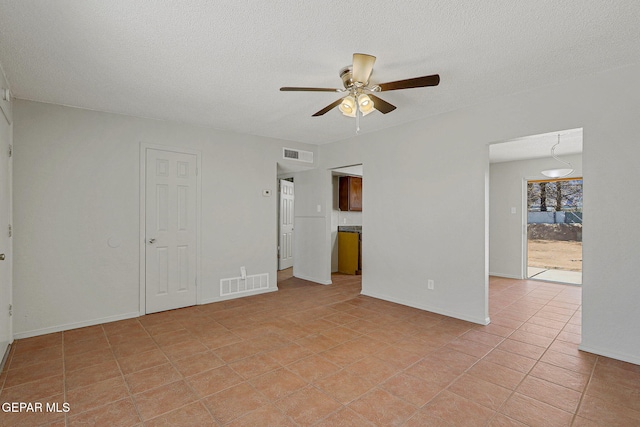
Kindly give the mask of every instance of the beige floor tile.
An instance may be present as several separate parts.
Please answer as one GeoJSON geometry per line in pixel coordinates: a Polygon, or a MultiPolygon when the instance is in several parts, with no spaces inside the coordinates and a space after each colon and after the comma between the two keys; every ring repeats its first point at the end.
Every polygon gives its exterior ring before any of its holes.
{"type": "Polygon", "coordinates": [[[533,427],[544,426],[559,427],[570,426],[572,419],[572,414],[566,412],[547,404],[523,395],[515,393],[505,404],[499,411],[509,417],[533,427]]]}
{"type": "Polygon", "coordinates": [[[425,406],[425,409],[435,416],[453,425],[463,427],[478,427],[485,426],[494,413],[494,411],[448,391],[444,391],[425,406]]]}
{"type": "Polygon", "coordinates": [[[511,390],[473,376],[468,374],[465,374],[455,381],[448,389],[450,391],[468,399],[476,403],[493,410],[497,410],[508,398],[512,394],[511,390]]]}
{"type": "Polygon", "coordinates": [[[309,386],[293,393],[277,402],[276,405],[282,412],[290,417],[299,424],[304,425],[311,425],[321,420],[334,412],[338,411],[341,407],[340,403],[313,387],[309,386]]]}
{"type": "Polygon", "coordinates": [[[260,425],[415,425],[451,426],[485,424],[489,426],[568,425],[573,418],[575,426],[640,424],[640,366],[579,351],[581,313],[579,288],[538,281],[522,281],[492,277],[489,284],[491,325],[483,326],[360,295],[360,276],[334,275],[332,287],[322,286],[291,277],[291,273],[280,272],[279,292],[187,308],[16,341],[0,378],[0,398],[4,400],[44,400],[69,402],[72,412],[27,418],[25,414],[1,418],[0,424],[63,426],[84,423],[134,426],[207,425],[253,426],[260,425]]]}
{"type": "Polygon", "coordinates": [[[124,376],[131,393],[136,394],[180,380],[182,376],[171,364],[167,363],[166,364],[160,365],[130,374],[124,376]]]}
{"type": "Polygon", "coordinates": [[[269,403],[267,398],[253,387],[247,383],[242,383],[205,398],[204,402],[211,412],[212,415],[221,423],[226,424],[242,416],[246,413],[257,409],[269,403]]]}
{"type": "Polygon", "coordinates": [[[124,427],[132,426],[141,422],[131,398],[127,398],[93,409],[92,409],[77,415],[70,416],[67,425],[70,427],[90,426],[101,426],[124,427]]]}
{"type": "Polygon", "coordinates": [[[248,381],[259,391],[273,401],[283,398],[296,391],[308,385],[308,383],[297,375],[285,369],[280,369],[252,379],[248,381]]]}
{"type": "Polygon", "coordinates": [[[173,411],[183,406],[196,401],[197,397],[188,385],[183,381],[179,381],[149,390],[140,394],[134,395],[134,401],[140,415],[145,422],[160,415],[173,411]]]}
{"type": "Polygon", "coordinates": [[[349,408],[353,410],[361,416],[374,424],[382,426],[395,426],[400,425],[410,418],[416,411],[416,407],[393,395],[381,389],[375,389],[350,404],[349,408]]]}
{"type": "Polygon", "coordinates": [[[346,370],[342,370],[315,382],[316,386],[330,396],[339,402],[345,405],[369,391],[374,385],[369,381],[346,370]]]}

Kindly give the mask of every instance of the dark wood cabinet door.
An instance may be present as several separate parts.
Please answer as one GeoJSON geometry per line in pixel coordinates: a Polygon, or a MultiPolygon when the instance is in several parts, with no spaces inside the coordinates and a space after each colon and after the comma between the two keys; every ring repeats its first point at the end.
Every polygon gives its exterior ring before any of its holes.
{"type": "Polygon", "coordinates": [[[349,210],[354,211],[362,211],[362,178],[356,177],[350,177],[350,181],[349,186],[350,186],[349,199],[349,210]]]}
{"type": "Polygon", "coordinates": [[[339,207],[341,211],[362,211],[362,178],[358,177],[344,176],[346,177],[340,177],[339,184],[339,207]]]}

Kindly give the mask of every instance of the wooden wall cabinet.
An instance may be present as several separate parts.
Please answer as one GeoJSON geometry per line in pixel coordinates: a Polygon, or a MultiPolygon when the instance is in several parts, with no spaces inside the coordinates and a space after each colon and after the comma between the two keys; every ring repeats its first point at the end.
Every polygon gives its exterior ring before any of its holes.
{"type": "Polygon", "coordinates": [[[344,176],[339,179],[339,209],[342,211],[362,211],[362,177],[344,176]]]}

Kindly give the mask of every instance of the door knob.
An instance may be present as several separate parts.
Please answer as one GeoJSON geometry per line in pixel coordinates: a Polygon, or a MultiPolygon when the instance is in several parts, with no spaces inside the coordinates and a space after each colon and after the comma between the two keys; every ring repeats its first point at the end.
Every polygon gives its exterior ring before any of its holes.
{"type": "Polygon", "coordinates": [[[3,253],[4,254],[0,254],[0,261],[4,261],[5,259],[5,254],[3,253]]]}
{"type": "Polygon", "coordinates": [[[149,244],[154,244],[156,240],[157,239],[151,238],[153,239],[149,239],[149,244]]]}

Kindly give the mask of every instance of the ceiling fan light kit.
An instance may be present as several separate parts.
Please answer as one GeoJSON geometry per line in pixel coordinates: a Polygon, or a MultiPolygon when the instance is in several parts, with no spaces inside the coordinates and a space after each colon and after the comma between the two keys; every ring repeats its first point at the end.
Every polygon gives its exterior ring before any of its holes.
{"type": "Polygon", "coordinates": [[[353,96],[349,95],[342,99],[338,109],[346,116],[355,117],[357,108],[355,100],[353,96]]]}
{"type": "Polygon", "coordinates": [[[342,80],[344,89],[301,87],[281,87],[279,91],[305,91],[328,92],[348,92],[347,96],[336,101],[311,116],[317,117],[325,114],[336,107],[346,116],[358,119],[360,115],[365,116],[376,110],[386,115],[397,107],[372,94],[376,92],[431,86],[438,86],[440,79],[438,74],[402,80],[379,84],[371,85],[369,81],[372,72],[376,57],[368,54],[355,53],[353,56],[352,65],[341,69],[339,75],[342,80]]]}
{"type": "Polygon", "coordinates": [[[368,95],[364,94],[360,94],[358,97],[358,108],[364,117],[365,116],[369,114],[375,110],[375,105],[374,103],[368,95]]]}

